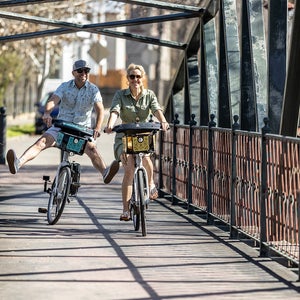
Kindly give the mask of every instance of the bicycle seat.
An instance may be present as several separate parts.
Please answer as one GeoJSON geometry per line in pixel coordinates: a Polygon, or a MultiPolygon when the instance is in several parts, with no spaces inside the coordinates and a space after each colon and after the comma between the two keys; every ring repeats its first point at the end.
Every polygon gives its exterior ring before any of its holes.
{"type": "Polygon", "coordinates": [[[129,134],[144,133],[155,132],[161,129],[161,124],[158,122],[146,122],[142,123],[136,122],[135,123],[131,123],[116,125],[112,130],[118,133],[122,132],[126,134],[126,135],[129,134]]]}
{"type": "Polygon", "coordinates": [[[70,122],[65,121],[61,120],[55,120],[53,123],[54,126],[57,127],[61,128],[64,132],[72,134],[80,137],[89,136],[93,136],[94,132],[94,130],[90,128],[70,122]]]}

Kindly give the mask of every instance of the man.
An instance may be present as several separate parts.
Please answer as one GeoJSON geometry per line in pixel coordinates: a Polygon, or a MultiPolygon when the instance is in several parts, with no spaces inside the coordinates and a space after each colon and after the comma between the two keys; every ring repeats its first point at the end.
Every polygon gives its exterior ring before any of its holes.
{"type": "MultiPolygon", "coordinates": [[[[50,115],[55,106],[59,103],[59,112],[58,119],[84,126],[91,127],[91,116],[94,107],[96,114],[96,121],[93,138],[95,139],[100,136],[101,127],[104,117],[104,108],[102,98],[98,87],[88,81],[88,76],[90,69],[85,60],[79,60],[74,63],[72,74],[74,78],[67,82],[62,83],[55,91],[46,104],[43,120],[49,129],[31,146],[18,158],[14,150],[8,150],[6,158],[8,163],[9,169],[12,174],[16,174],[23,165],[37,156],[42,151],[50,147],[55,146],[58,132],[60,128],[52,126],[52,119],[50,115]]],[[[118,171],[119,167],[119,163],[115,161],[107,168],[101,156],[98,152],[94,142],[88,142],[85,149],[85,152],[91,160],[93,165],[103,176],[104,183],[109,183],[118,171]]]]}

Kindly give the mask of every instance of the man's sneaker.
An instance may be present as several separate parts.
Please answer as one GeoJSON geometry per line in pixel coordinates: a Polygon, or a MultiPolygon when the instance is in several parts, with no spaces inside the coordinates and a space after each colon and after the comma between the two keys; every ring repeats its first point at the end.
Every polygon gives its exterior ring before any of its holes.
{"type": "Polygon", "coordinates": [[[119,162],[115,160],[114,160],[111,165],[107,168],[105,170],[103,174],[103,180],[105,184],[111,183],[110,182],[118,171],[119,169],[119,162]]]}
{"type": "Polygon", "coordinates": [[[13,174],[16,174],[18,172],[19,168],[19,160],[18,160],[14,151],[15,150],[9,149],[11,150],[8,150],[6,157],[10,172],[13,174]]]}

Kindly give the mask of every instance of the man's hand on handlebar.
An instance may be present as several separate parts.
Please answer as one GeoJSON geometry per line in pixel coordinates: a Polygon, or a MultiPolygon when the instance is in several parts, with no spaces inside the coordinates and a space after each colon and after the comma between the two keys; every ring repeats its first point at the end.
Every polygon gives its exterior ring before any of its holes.
{"type": "Polygon", "coordinates": [[[93,137],[95,141],[99,136],[100,138],[101,132],[99,130],[94,129],[94,132],[93,137]]]}
{"type": "Polygon", "coordinates": [[[51,125],[52,127],[52,118],[50,114],[51,113],[44,113],[43,117],[42,118],[44,123],[45,123],[47,127],[48,129],[51,125]]]}

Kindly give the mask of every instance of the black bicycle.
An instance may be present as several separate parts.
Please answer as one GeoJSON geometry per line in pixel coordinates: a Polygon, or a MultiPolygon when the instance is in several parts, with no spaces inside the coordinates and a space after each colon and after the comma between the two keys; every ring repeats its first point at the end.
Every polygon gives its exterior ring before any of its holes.
{"type": "Polygon", "coordinates": [[[148,207],[150,201],[149,192],[149,188],[147,172],[143,164],[143,157],[148,154],[154,152],[155,148],[155,133],[160,130],[161,126],[160,122],[151,122],[141,123],[137,122],[135,123],[121,124],[114,127],[113,130],[118,133],[120,132],[124,133],[123,140],[123,152],[134,156],[135,163],[135,167],[133,185],[133,191],[129,206],[131,219],[132,219],[135,231],[139,230],[141,224],[142,235],[146,236],[147,232],[146,219],[146,210],[148,207]]]}
{"type": "Polygon", "coordinates": [[[76,197],[80,184],[80,164],[70,160],[70,157],[77,155],[83,155],[85,147],[88,141],[92,141],[92,137],[94,134],[94,130],[72,123],[59,120],[54,120],[54,126],[61,128],[57,136],[56,147],[60,148],[62,152],[62,157],[61,162],[58,166],[56,174],[50,189],[46,186],[50,183],[50,176],[43,176],[44,184],[44,191],[50,194],[48,202],[48,209],[39,208],[39,212],[43,213],[47,213],[47,220],[50,225],[56,224],[62,215],[66,202],[70,202],[70,197],[76,197]]]}

